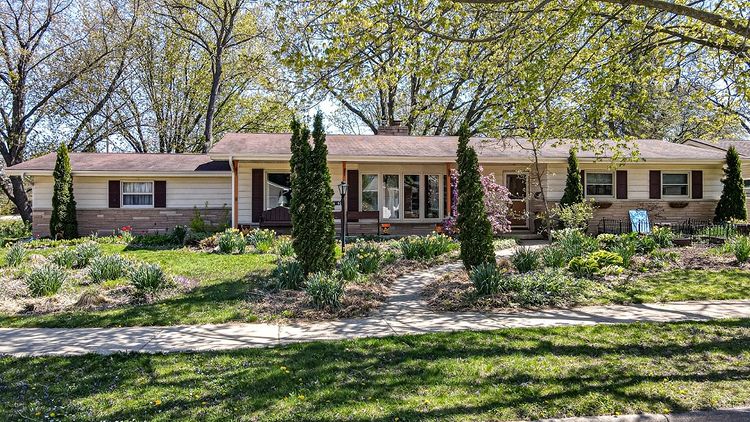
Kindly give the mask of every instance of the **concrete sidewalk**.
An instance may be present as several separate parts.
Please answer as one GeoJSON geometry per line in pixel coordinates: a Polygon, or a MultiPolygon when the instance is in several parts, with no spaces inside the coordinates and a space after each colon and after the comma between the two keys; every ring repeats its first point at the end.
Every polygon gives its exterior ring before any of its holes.
{"type": "Polygon", "coordinates": [[[676,414],[649,414],[606,416],[580,417],[553,419],[544,419],[536,422],[702,422],[706,421],[715,422],[745,422],[750,421],[750,408],[721,409],[705,411],[698,411],[676,414]]]}

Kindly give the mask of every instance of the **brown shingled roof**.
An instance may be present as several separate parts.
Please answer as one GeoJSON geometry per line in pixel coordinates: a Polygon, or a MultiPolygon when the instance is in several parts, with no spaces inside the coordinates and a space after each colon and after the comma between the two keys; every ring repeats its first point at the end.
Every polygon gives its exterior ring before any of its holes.
{"type": "Polygon", "coordinates": [[[707,148],[712,148],[719,149],[723,151],[728,150],[730,146],[734,146],[740,155],[747,157],[750,157],[750,140],[728,140],[709,141],[705,140],[691,139],[690,141],[702,144],[707,148]]]}
{"type": "MultiPolygon", "coordinates": [[[[70,153],[71,168],[73,172],[100,172],[105,173],[128,172],[157,173],[224,172],[230,171],[228,161],[215,161],[204,154],[146,154],[124,153],[70,153]]],[[[12,172],[28,172],[39,171],[43,172],[55,170],[56,153],[50,153],[7,168],[12,172]]]]}
{"type": "MultiPolygon", "coordinates": [[[[457,146],[457,138],[446,136],[388,136],[366,135],[326,135],[330,159],[334,160],[364,158],[372,158],[418,160],[416,159],[448,161],[454,160],[457,146]]],[[[277,159],[286,159],[290,153],[290,134],[256,134],[228,133],[211,149],[209,156],[224,158],[234,156],[238,158],[266,160],[277,159]]],[[[634,140],[627,142],[629,146],[639,152],[639,157],[645,161],[674,160],[703,160],[710,161],[723,159],[722,152],[658,140],[634,140]]],[[[475,147],[481,159],[485,161],[499,161],[528,160],[530,153],[527,149],[528,141],[521,139],[508,139],[474,138],[471,142],[475,147]]],[[[561,161],[567,159],[570,141],[560,140],[547,143],[541,152],[541,159],[549,161],[561,161]]],[[[610,158],[613,154],[605,147],[613,143],[600,142],[604,152],[580,151],[578,156],[583,159],[610,158]]]]}

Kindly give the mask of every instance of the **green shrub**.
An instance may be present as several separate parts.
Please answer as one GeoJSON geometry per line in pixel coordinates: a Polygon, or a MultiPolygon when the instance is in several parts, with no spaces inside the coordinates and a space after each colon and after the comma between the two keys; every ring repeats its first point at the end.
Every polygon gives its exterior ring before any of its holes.
{"type": "Polygon", "coordinates": [[[243,234],[236,229],[227,229],[218,236],[217,244],[220,252],[224,254],[241,254],[245,252],[246,243],[243,234]]]}
{"type": "Polygon", "coordinates": [[[568,270],[578,277],[589,277],[597,273],[600,268],[597,261],[587,256],[579,256],[571,259],[568,264],[568,270]]]}
{"type": "Polygon", "coordinates": [[[565,267],[567,263],[565,254],[562,248],[557,245],[550,245],[541,249],[540,254],[542,263],[546,267],[560,268],[565,267]]]}
{"type": "Polygon", "coordinates": [[[382,261],[385,261],[385,253],[381,247],[376,243],[371,241],[358,241],[351,245],[346,252],[346,257],[356,262],[359,272],[363,274],[370,274],[376,272],[380,267],[382,261]]]}
{"type": "Polygon", "coordinates": [[[154,233],[148,234],[134,236],[132,240],[127,243],[134,245],[155,247],[166,246],[177,244],[174,237],[170,234],[163,234],[154,233]]]}
{"type": "Polygon", "coordinates": [[[344,293],[344,283],[335,274],[315,273],[308,278],[306,288],[306,292],[315,308],[322,309],[336,310],[340,307],[342,298],[344,293]]]}
{"type": "Polygon", "coordinates": [[[156,264],[152,264],[142,263],[130,271],[129,276],[129,280],[139,293],[152,293],[166,289],[169,285],[168,280],[160,266],[156,264]]]}
{"type": "Polygon", "coordinates": [[[274,246],[276,238],[276,234],[273,230],[267,229],[256,229],[249,233],[246,238],[247,244],[253,246],[257,252],[262,253],[268,253],[274,246]]]}
{"type": "Polygon", "coordinates": [[[101,248],[99,244],[90,240],[78,245],[75,250],[76,256],[76,267],[81,268],[88,266],[90,261],[94,258],[101,255],[101,248]]]}
{"type": "Polygon", "coordinates": [[[169,234],[174,244],[182,245],[185,244],[186,239],[188,235],[188,230],[187,226],[183,225],[176,225],[169,234]]]}
{"type": "Polygon", "coordinates": [[[537,269],[539,266],[540,258],[540,254],[538,251],[525,247],[520,247],[514,252],[510,259],[516,269],[520,273],[525,273],[537,269]]]}
{"type": "Polygon", "coordinates": [[[291,237],[287,236],[280,236],[276,238],[275,246],[276,254],[283,257],[289,257],[294,256],[294,252],[293,243],[291,237]]]}
{"type": "Polygon", "coordinates": [[[124,276],[129,262],[126,259],[119,255],[114,255],[100,256],[92,260],[89,267],[89,275],[92,281],[98,283],[109,280],[114,280],[124,276]]]}
{"type": "Polygon", "coordinates": [[[731,241],[731,249],[737,261],[741,263],[747,262],[750,258],[750,237],[746,236],[735,236],[731,241]]]}
{"type": "Polygon", "coordinates": [[[597,240],[585,234],[582,230],[568,228],[561,230],[556,230],[552,232],[553,244],[561,248],[566,262],[570,261],[573,257],[582,256],[598,249],[598,244],[597,240]]]}
{"type": "Polygon", "coordinates": [[[632,257],[636,255],[636,248],[634,243],[629,243],[621,243],[614,245],[611,249],[611,251],[617,254],[621,257],[622,261],[622,266],[626,268],[630,267],[632,261],[632,257]]]}
{"type": "Polygon", "coordinates": [[[340,261],[339,269],[343,279],[347,281],[351,281],[356,279],[359,274],[357,262],[355,260],[348,257],[346,257],[340,261]]]}
{"type": "Polygon", "coordinates": [[[553,215],[560,220],[565,228],[580,229],[584,231],[588,228],[589,221],[593,218],[594,206],[592,202],[587,201],[583,201],[565,206],[558,206],[553,211],[553,215]]]}
{"type": "Polygon", "coordinates": [[[24,246],[20,243],[16,243],[8,248],[5,259],[6,261],[6,265],[10,267],[16,267],[20,265],[24,259],[25,255],[25,250],[24,246]]]}
{"type": "Polygon", "coordinates": [[[50,260],[55,264],[61,267],[70,269],[76,266],[78,257],[76,251],[71,248],[63,248],[58,251],[54,253],[50,256],[50,260]]]}
{"type": "Polygon", "coordinates": [[[301,263],[292,259],[288,259],[286,260],[279,260],[276,268],[272,272],[272,276],[278,289],[289,290],[297,290],[301,289],[305,281],[305,275],[301,263]]]}
{"type": "Polygon", "coordinates": [[[27,238],[31,236],[31,232],[30,225],[27,224],[20,219],[11,219],[9,220],[0,220],[0,246],[2,246],[4,240],[15,240],[23,238],[27,238]]]}
{"type": "Polygon", "coordinates": [[[657,246],[661,248],[665,248],[673,246],[672,242],[675,236],[671,229],[668,227],[654,227],[651,232],[649,236],[655,242],[657,246]]]}
{"type": "Polygon", "coordinates": [[[48,264],[32,269],[25,279],[25,283],[32,295],[36,297],[45,296],[51,296],[57,293],[67,279],[67,272],[62,268],[53,264],[48,264]]]}
{"type": "Polygon", "coordinates": [[[449,252],[457,246],[451,238],[441,234],[433,233],[427,236],[410,236],[400,241],[402,255],[407,259],[424,261],[429,260],[449,252]]]}
{"type": "Polygon", "coordinates": [[[616,253],[603,250],[599,250],[589,254],[588,257],[596,261],[599,268],[612,265],[619,266],[623,266],[623,260],[621,256],[616,253]]]}
{"type": "Polygon", "coordinates": [[[602,233],[597,236],[596,239],[599,244],[599,247],[606,250],[610,250],[617,243],[618,237],[617,235],[609,233],[602,233]]]}
{"type": "Polygon", "coordinates": [[[577,302],[585,289],[585,283],[575,279],[566,274],[564,270],[551,268],[542,270],[521,274],[515,274],[509,277],[508,281],[509,285],[508,289],[511,293],[512,300],[522,306],[562,306],[577,302]]]}
{"type": "Polygon", "coordinates": [[[470,273],[469,277],[478,294],[484,296],[496,294],[499,290],[504,276],[495,263],[484,263],[476,266],[470,273]]]}

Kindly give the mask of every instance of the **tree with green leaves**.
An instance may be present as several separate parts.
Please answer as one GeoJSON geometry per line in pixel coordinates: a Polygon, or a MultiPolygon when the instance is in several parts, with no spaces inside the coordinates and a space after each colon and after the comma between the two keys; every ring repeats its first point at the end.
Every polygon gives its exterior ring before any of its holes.
{"type": "Polygon", "coordinates": [[[570,149],[568,160],[567,174],[565,190],[560,202],[560,206],[565,206],[583,202],[584,198],[582,181],[580,174],[580,170],[575,149],[570,149]]]}
{"type": "Polygon", "coordinates": [[[78,236],[78,228],[76,212],[76,204],[73,192],[73,182],[69,157],[67,146],[62,142],[58,149],[55,168],[53,173],[54,181],[52,204],[52,212],[50,220],[50,234],[53,238],[60,239],[71,239],[78,236]]]}
{"type": "Polygon", "coordinates": [[[459,230],[460,250],[460,257],[466,269],[470,270],[481,264],[495,261],[492,225],[488,219],[484,201],[484,196],[477,154],[473,147],[468,146],[470,135],[468,124],[464,123],[460,128],[457,153],[458,185],[457,225],[459,230]]]}
{"type": "Polygon", "coordinates": [[[290,208],[292,223],[293,246],[296,254],[306,274],[333,269],[335,262],[335,229],[333,217],[333,210],[331,178],[327,163],[327,150],[321,112],[315,115],[313,130],[313,145],[310,144],[310,132],[306,125],[294,118],[292,122],[291,155],[290,163],[291,173],[291,201],[290,208]]]}
{"type": "Polygon", "coordinates": [[[727,150],[726,159],[726,165],[724,169],[723,188],[721,196],[716,208],[714,220],[717,222],[725,222],[732,219],[745,220],[747,217],[746,202],[746,198],[741,168],[741,161],[738,153],[733,145],[727,150]]]}

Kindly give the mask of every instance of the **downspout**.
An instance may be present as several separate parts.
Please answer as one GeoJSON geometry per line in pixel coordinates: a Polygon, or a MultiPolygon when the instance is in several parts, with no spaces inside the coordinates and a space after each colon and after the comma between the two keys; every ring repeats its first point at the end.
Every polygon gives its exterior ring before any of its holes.
{"type": "Polygon", "coordinates": [[[237,222],[235,217],[236,213],[236,196],[237,194],[235,188],[235,168],[232,154],[229,157],[229,163],[231,174],[231,228],[237,228],[237,222]]]}

